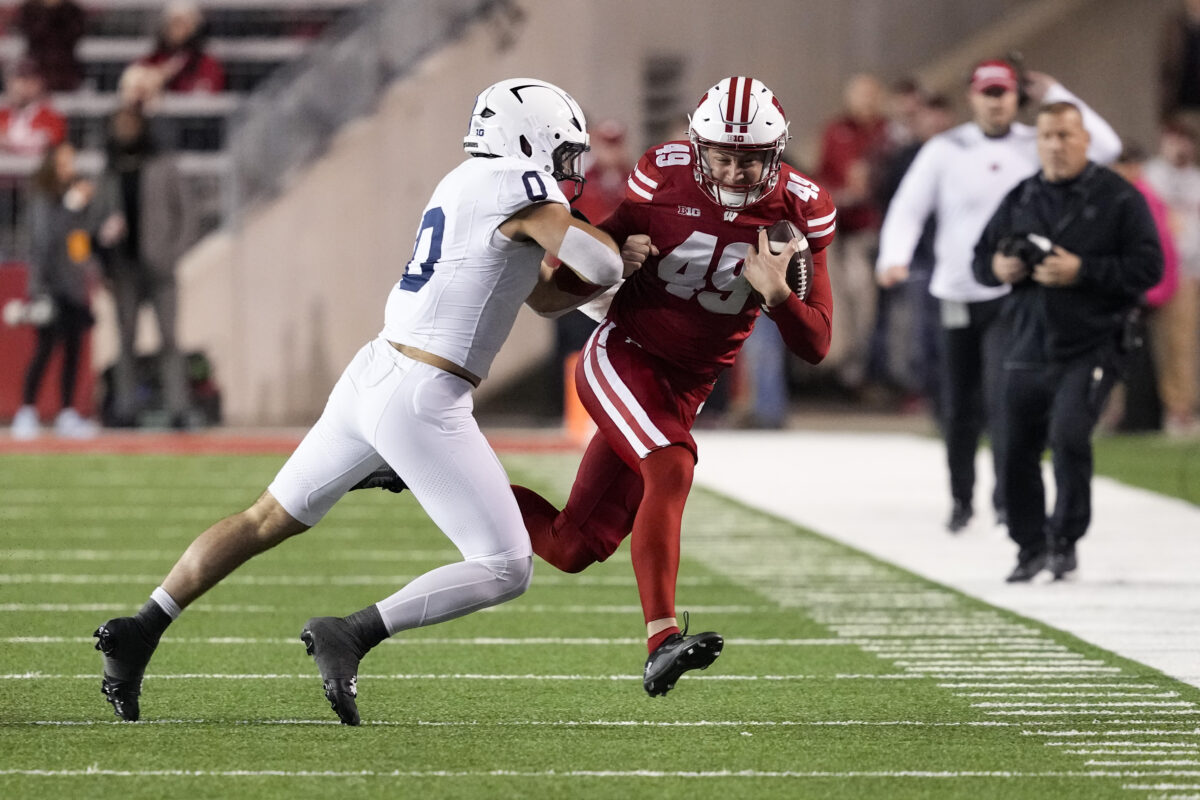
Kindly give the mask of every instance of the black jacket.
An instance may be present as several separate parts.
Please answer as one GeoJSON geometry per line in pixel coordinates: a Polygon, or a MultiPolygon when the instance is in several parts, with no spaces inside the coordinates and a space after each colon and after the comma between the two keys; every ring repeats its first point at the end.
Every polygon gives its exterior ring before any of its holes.
{"type": "Polygon", "coordinates": [[[1063,185],[1050,184],[1039,173],[1019,183],[1003,200],[976,245],[973,268],[976,278],[985,285],[1000,285],[990,266],[1002,238],[1037,233],[1083,259],[1077,282],[1068,287],[1045,287],[1028,278],[1015,285],[1003,308],[1013,333],[1006,364],[1013,365],[1066,361],[1100,348],[1116,345],[1127,313],[1137,305],[1140,295],[1162,279],[1163,261],[1161,246],[1149,208],[1139,190],[1112,171],[1090,162],[1078,178],[1063,185]]]}

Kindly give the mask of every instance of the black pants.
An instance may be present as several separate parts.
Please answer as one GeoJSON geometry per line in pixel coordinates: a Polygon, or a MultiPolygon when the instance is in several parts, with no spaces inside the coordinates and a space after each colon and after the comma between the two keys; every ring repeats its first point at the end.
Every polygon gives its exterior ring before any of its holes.
{"type": "Polygon", "coordinates": [[[160,338],[160,378],[165,409],[175,418],[184,413],[189,405],[189,393],[184,359],[176,344],[177,286],[174,275],[156,275],[143,265],[121,260],[110,272],[111,288],[116,306],[119,340],[119,354],[115,369],[115,391],[114,414],[124,424],[131,424],[139,411],[136,366],[136,338],[138,315],[143,303],[150,303],[154,310],[160,338]]]}
{"type": "Polygon", "coordinates": [[[47,325],[38,327],[34,355],[27,369],[23,389],[23,405],[34,405],[41,382],[56,344],[62,342],[63,358],[61,376],[61,408],[67,408],[73,405],[79,358],[84,335],[93,323],[94,319],[88,308],[56,299],[54,320],[47,325]]]}
{"type": "Polygon", "coordinates": [[[1002,480],[1004,457],[1001,418],[996,401],[1007,338],[1006,326],[1000,316],[1000,308],[1003,298],[978,303],[954,304],[942,300],[942,431],[947,450],[951,495],[955,501],[972,505],[976,473],[976,453],[982,433],[987,429],[991,443],[996,480],[992,498],[993,507],[1002,511],[1006,506],[1002,480]]]}
{"type": "Polygon", "coordinates": [[[1075,542],[1085,534],[1091,519],[1090,484],[1093,472],[1092,433],[1109,392],[1117,381],[1119,361],[1114,349],[1104,349],[1065,363],[1055,363],[1039,368],[1006,368],[1001,393],[1007,442],[1004,481],[1007,493],[1009,534],[1023,549],[1040,550],[1050,541],[1075,542]],[[1056,488],[1055,506],[1048,520],[1041,461],[1047,445],[1051,449],[1056,488]]]}

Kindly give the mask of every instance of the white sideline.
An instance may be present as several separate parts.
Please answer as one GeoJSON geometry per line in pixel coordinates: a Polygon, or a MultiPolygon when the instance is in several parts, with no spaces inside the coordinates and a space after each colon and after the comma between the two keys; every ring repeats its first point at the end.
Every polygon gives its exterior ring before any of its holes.
{"type": "MultiPolygon", "coordinates": [[[[1093,523],[1078,549],[1080,568],[1075,579],[1054,583],[1045,575],[1028,585],[1007,585],[1003,579],[1015,562],[1016,548],[1002,528],[994,527],[988,501],[993,475],[986,452],[978,459],[975,520],[965,532],[952,536],[943,528],[950,504],[941,442],[908,434],[775,431],[767,432],[698,432],[699,460],[696,483],[789,520],[965,594],[1044,623],[1195,686],[1200,686],[1200,507],[1098,477],[1093,484],[1093,523]]],[[[1053,478],[1047,474],[1048,495],[1053,496],[1053,478]]]]}

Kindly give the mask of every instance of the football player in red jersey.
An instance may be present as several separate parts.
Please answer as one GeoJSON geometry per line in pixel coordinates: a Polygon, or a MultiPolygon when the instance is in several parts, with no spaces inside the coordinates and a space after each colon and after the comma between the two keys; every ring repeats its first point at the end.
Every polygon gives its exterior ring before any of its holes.
{"type": "MultiPolygon", "coordinates": [[[[707,667],[719,654],[724,640],[715,632],[687,635],[686,615],[682,633],[674,609],[682,514],[698,453],[690,428],[721,371],[730,366],[761,312],[773,318],[790,350],[812,364],[820,361],[828,350],[831,332],[832,296],[823,252],[834,236],[836,211],[827,192],[781,160],[789,124],[775,95],[757,79],[731,76],[706,92],[690,120],[689,141],[672,141],[646,151],[629,177],[625,200],[600,227],[622,243],[627,276],[580,357],[575,379],[582,401],[599,428],[582,459],[567,505],[561,512],[531,489],[513,487],[536,553],[557,568],[574,573],[609,556],[632,533],[632,558],[647,629],[649,655],[643,681],[650,696],[666,694],[685,670],[707,667]],[[772,257],[763,228],[784,218],[798,225],[813,252],[814,272],[812,290],[803,302],[786,286],[785,268],[798,243],[772,257]]],[[[528,303],[543,314],[575,306],[593,290],[563,270],[541,283],[528,303]]]]}

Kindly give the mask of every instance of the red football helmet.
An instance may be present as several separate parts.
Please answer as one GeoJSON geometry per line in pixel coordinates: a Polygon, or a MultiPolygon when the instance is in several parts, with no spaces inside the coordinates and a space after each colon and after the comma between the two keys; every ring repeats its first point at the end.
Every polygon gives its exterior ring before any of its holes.
{"type": "Polygon", "coordinates": [[[783,150],[788,140],[788,121],[775,95],[757,79],[736,76],[721,80],[702,97],[694,113],[689,116],[689,135],[695,161],[695,179],[716,203],[730,209],[744,208],[756,202],[770,193],[778,181],[783,150]],[[759,181],[746,185],[725,184],[714,178],[707,157],[708,148],[740,152],[761,153],[763,160],[763,171],[759,181]]]}

